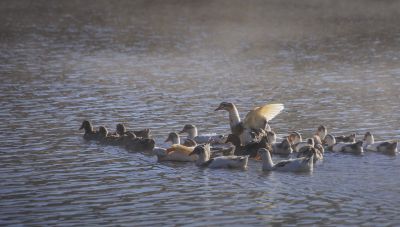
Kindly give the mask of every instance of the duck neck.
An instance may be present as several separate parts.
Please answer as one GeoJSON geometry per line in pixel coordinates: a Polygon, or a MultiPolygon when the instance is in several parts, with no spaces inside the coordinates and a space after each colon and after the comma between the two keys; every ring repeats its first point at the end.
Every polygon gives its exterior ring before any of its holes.
{"type": "Polygon", "coordinates": [[[179,134],[178,136],[173,138],[172,141],[173,144],[180,144],[180,139],[179,134]]]}
{"type": "Polygon", "coordinates": [[[207,153],[205,152],[203,153],[202,153],[198,155],[198,159],[196,160],[196,164],[199,165],[201,165],[209,160],[209,157],[207,153]]]}
{"type": "Polygon", "coordinates": [[[263,153],[262,156],[263,165],[262,166],[263,170],[272,170],[272,169],[274,165],[272,161],[272,160],[271,156],[269,152],[265,152],[267,153],[263,153]]]}
{"type": "Polygon", "coordinates": [[[193,128],[189,130],[188,130],[187,134],[188,132],[188,137],[189,139],[193,139],[198,136],[197,128],[195,127],[193,128]]]}
{"type": "Polygon", "coordinates": [[[233,131],[236,126],[241,122],[239,114],[237,109],[235,105],[232,106],[234,107],[230,110],[229,111],[229,118],[231,130],[233,131]]]}

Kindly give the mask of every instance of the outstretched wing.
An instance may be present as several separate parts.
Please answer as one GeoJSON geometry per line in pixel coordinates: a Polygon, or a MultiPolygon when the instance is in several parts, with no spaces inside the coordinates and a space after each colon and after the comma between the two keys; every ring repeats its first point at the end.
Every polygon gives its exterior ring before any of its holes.
{"type": "Polygon", "coordinates": [[[264,129],[267,122],[271,120],[275,117],[284,109],[284,105],[282,104],[268,104],[261,107],[257,107],[249,112],[246,116],[243,122],[244,122],[244,127],[246,128],[257,129],[262,128],[264,129]]]}

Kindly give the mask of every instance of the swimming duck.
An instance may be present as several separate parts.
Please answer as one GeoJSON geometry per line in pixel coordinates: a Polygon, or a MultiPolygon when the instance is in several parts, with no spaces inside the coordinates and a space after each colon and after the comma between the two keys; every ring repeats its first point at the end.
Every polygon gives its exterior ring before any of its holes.
{"type": "Polygon", "coordinates": [[[290,144],[295,145],[301,142],[303,142],[302,137],[300,133],[296,131],[294,131],[290,133],[288,137],[287,137],[290,143],[290,144]]]}
{"type": "Polygon", "coordinates": [[[173,144],[170,148],[166,149],[158,149],[157,148],[156,153],[158,160],[159,161],[169,161],[188,162],[192,162],[197,160],[199,156],[195,155],[189,155],[194,149],[194,147],[189,147],[179,144],[173,144]]]}
{"type": "Polygon", "coordinates": [[[284,108],[283,104],[270,104],[255,108],[248,113],[242,122],[239,115],[238,111],[236,107],[233,103],[226,102],[222,102],[219,106],[215,111],[224,110],[229,113],[229,121],[232,134],[240,135],[241,143],[244,145],[252,141],[252,138],[250,134],[252,130],[257,129],[263,129],[267,131],[272,131],[268,123],[268,122],[278,115],[284,108]]]}
{"type": "Polygon", "coordinates": [[[204,135],[202,136],[198,135],[198,132],[196,126],[191,124],[186,124],[180,132],[181,133],[187,133],[188,135],[187,139],[192,139],[197,143],[201,144],[203,143],[220,144],[224,143],[225,139],[226,139],[224,135],[204,135]]]}
{"type": "Polygon", "coordinates": [[[346,143],[355,143],[356,141],[356,134],[351,134],[348,136],[343,135],[335,137],[337,143],[343,142],[346,143]]]}
{"type": "Polygon", "coordinates": [[[285,138],[282,142],[274,144],[273,143],[272,150],[274,154],[285,155],[290,155],[293,151],[293,150],[288,139],[289,138],[285,138]]]}
{"type": "Polygon", "coordinates": [[[297,158],[305,157],[309,157],[312,154],[314,154],[313,158],[313,162],[315,163],[318,161],[322,161],[323,159],[323,149],[322,145],[318,144],[316,145],[321,147],[318,148],[322,148],[322,152],[320,149],[312,147],[311,145],[302,147],[297,154],[297,158]]]}
{"type": "MultiPolygon", "coordinates": [[[[175,132],[170,132],[166,140],[165,139],[165,143],[170,142],[173,144],[181,144],[180,138],[179,134],[175,132]]],[[[197,145],[197,144],[194,140],[190,139],[186,139],[184,143],[183,144],[184,146],[193,147],[197,145]]]]}
{"type": "Polygon", "coordinates": [[[99,128],[100,142],[107,145],[111,145],[115,146],[119,145],[121,141],[119,136],[113,135],[109,133],[107,129],[103,126],[100,126],[99,128]]]}
{"type": "Polygon", "coordinates": [[[120,145],[124,146],[128,151],[152,151],[155,147],[155,143],[154,139],[152,139],[137,137],[136,136],[133,132],[128,131],[124,136],[120,137],[119,141],[120,145]]]}
{"type": "Polygon", "coordinates": [[[80,130],[84,129],[85,131],[83,138],[86,140],[99,140],[100,138],[100,137],[99,133],[95,130],[94,130],[92,125],[89,121],[85,120],[82,123],[80,128],[78,129],[80,130]]]}
{"type": "Polygon", "coordinates": [[[212,158],[210,158],[210,147],[209,143],[204,145],[200,145],[196,146],[192,153],[189,155],[198,155],[199,158],[196,161],[196,165],[201,167],[216,168],[234,168],[245,169],[247,166],[248,160],[248,156],[223,156],[212,158]]]}
{"type": "Polygon", "coordinates": [[[397,151],[397,147],[398,143],[397,141],[385,141],[375,142],[374,137],[371,132],[367,132],[364,137],[364,139],[363,148],[369,151],[381,152],[382,153],[390,155],[396,155],[397,151]]]}
{"type": "Polygon", "coordinates": [[[292,145],[294,151],[297,152],[299,152],[301,148],[308,146],[314,147],[315,143],[314,142],[314,138],[308,138],[307,141],[303,141],[293,145],[293,147],[292,145]]]}
{"type": "MultiPolygon", "coordinates": [[[[150,129],[145,129],[141,130],[135,130],[131,132],[136,135],[136,137],[146,138],[150,139],[151,137],[151,133],[150,129]]],[[[126,134],[128,132],[124,124],[119,123],[116,127],[116,135],[121,135],[119,136],[126,134]]]]}
{"type": "Polygon", "coordinates": [[[263,163],[262,168],[263,171],[277,171],[298,172],[308,172],[313,170],[313,160],[314,154],[311,152],[308,156],[295,159],[291,159],[278,162],[278,163],[274,164],[271,157],[271,152],[267,149],[263,148],[258,151],[260,154],[263,163]]]}
{"type": "Polygon", "coordinates": [[[327,134],[325,138],[324,143],[327,145],[326,150],[332,151],[335,152],[340,152],[358,154],[362,154],[363,152],[363,141],[353,142],[348,143],[342,142],[337,143],[336,141],[336,137],[330,134],[327,134]]]}

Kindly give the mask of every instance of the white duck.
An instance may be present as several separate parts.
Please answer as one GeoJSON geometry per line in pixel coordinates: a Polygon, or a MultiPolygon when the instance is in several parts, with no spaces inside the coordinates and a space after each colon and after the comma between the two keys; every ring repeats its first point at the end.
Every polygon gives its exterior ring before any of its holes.
{"type": "Polygon", "coordinates": [[[206,143],[217,144],[221,144],[225,142],[226,138],[226,136],[222,135],[198,135],[198,131],[196,126],[192,124],[186,124],[180,132],[181,133],[186,133],[188,134],[187,138],[190,139],[194,140],[197,143],[202,144],[206,143]]]}
{"type": "Polygon", "coordinates": [[[268,131],[272,131],[268,123],[268,122],[278,115],[284,108],[283,104],[269,104],[259,107],[255,108],[248,113],[242,122],[239,115],[238,111],[236,107],[233,103],[226,102],[222,102],[219,106],[215,111],[224,110],[229,113],[229,121],[232,134],[240,135],[241,143],[245,145],[253,140],[251,134],[252,130],[262,129],[268,131]]]}
{"type": "Polygon", "coordinates": [[[234,168],[245,169],[247,166],[248,160],[248,156],[221,156],[213,158],[210,158],[210,153],[211,153],[209,144],[204,144],[206,145],[200,145],[196,146],[196,147],[190,155],[198,155],[199,158],[196,161],[196,165],[201,167],[216,168],[234,168]]]}
{"type": "Polygon", "coordinates": [[[363,148],[369,151],[379,152],[390,155],[396,155],[397,151],[397,147],[398,143],[397,141],[385,141],[375,142],[374,137],[371,132],[367,132],[364,137],[363,148]]]}
{"type": "Polygon", "coordinates": [[[336,140],[334,136],[330,134],[328,134],[325,138],[325,140],[324,140],[327,145],[327,150],[329,150],[335,152],[340,152],[357,154],[361,154],[364,152],[363,149],[363,143],[364,142],[360,141],[353,143],[346,143],[342,142],[336,143],[336,140]]]}
{"type": "Polygon", "coordinates": [[[314,153],[309,156],[300,158],[292,159],[281,161],[275,164],[274,164],[272,160],[270,151],[264,148],[263,148],[258,151],[261,157],[263,163],[262,168],[263,171],[277,171],[298,172],[308,172],[313,170],[313,159],[314,153]]]}

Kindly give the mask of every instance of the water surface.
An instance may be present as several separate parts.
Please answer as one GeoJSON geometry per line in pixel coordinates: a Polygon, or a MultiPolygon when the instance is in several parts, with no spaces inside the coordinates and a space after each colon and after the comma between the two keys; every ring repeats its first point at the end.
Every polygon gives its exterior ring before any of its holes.
{"type": "Polygon", "coordinates": [[[260,163],[251,160],[247,171],[199,169],[192,164],[158,163],[155,157],[139,153],[129,153],[123,149],[84,141],[78,129],[83,119],[90,119],[96,126],[103,125],[113,129],[117,123],[125,123],[130,129],[151,128],[158,145],[163,146],[167,133],[180,130],[187,122],[197,125],[201,133],[229,133],[227,114],[213,111],[221,101],[235,102],[242,116],[254,106],[275,102],[285,103],[285,111],[270,123],[272,128],[281,135],[297,129],[309,137],[320,123],[326,125],[331,132],[339,134],[373,132],[378,140],[399,139],[400,129],[400,79],[400,47],[399,4],[394,1],[306,1],[200,1],[109,1],[66,2],[42,1],[1,1],[0,6],[0,73],[1,79],[0,108],[0,225],[102,225],[106,226],[171,225],[189,224],[193,226],[238,224],[259,225],[343,225],[366,226],[399,225],[400,179],[398,174],[399,158],[370,153],[361,156],[327,154],[323,163],[312,174],[262,173],[260,163]]]}

